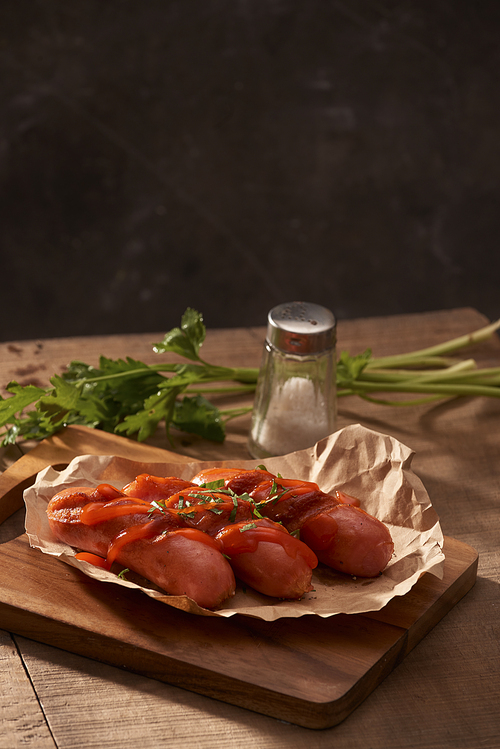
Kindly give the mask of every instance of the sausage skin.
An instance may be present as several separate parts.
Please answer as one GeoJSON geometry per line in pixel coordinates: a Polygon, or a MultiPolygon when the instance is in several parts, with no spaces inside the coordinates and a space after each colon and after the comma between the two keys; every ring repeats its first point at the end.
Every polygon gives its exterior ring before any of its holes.
{"type": "Polygon", "coordinates": [[[266,517],[282,523],[291,532],[300,531],[300,537],[316,554],[320,562],[337,570],[354,576],[373,577],[380,575],[390,560],[394,550],[394,545],[388,528],[380,521],[361,509],[358,500],[340,492],[330,495],[322,493],[316,483],[278,477],[263,469],[245,469],[213,468],[201,472],[193,478],[193,483],[203,486],[208,483],[221,482],[225,488],[238,494],[247,493],[256,504],[260,513],[266,517]]]}
{"type": "Polygon", "coordinates": [[[189,526],[203,531],[221,543],[223,552],[229,559],[236,577],[262,594],[283,599],[299,599],[312,588],[312,570],[317,566],[318,560],[315,554],[300,540],[290,535],[282,525],[261,517],[256,513],[254,503],[239,497],[218,492],[212,489],[201,489],[195,484],[174,478],[156,477],[143,473],[122,490],[130,496],[138,496],[144,500],[161,504],[165,509],[173,511],[189,526]]]}
{"type": "Polygon", "coordinates": [[[77,487],[64,489],[50,500],[47,510],[49,524],[55,537],[71,546],[120,564],[140,574],[171,595],[186,595],[204,608],[213,609],[235,593],[234,574],[218,543],[199,531],[186,528],[176,514],[165,514],[153,509],[146,503],[141,503],[125,496],[116,490],[117,496],[109,501],[106,490],[77,487]]]}

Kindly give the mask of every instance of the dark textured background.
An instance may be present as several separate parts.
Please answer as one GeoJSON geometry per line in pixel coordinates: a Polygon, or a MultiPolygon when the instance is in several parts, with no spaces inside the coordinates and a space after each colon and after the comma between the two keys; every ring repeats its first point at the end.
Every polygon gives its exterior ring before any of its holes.
{"type": "Polygon", "coordinates": [[[342,319],[473,305],[492,318],[500,317],[500,96],[500,2],[418,1],[239,0],[0,0],[0,115],[1,174],[0,227],[2,282],[0,340],[120,332],[164,331],[176,324],[187,305],[201,310],[209,327],[263,325],[270,306],[298,298],[327,305],[342,319]]]}

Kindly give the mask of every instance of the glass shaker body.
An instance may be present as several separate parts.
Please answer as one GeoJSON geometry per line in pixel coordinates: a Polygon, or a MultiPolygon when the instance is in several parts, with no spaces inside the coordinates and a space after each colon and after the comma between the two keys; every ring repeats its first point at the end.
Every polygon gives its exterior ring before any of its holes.
{"type": "Polygon", "coordinates": [[[330,311],[318,306],[305,303],[293,303],[273,308],[269,314],[267,334],[254,402],[252,421],[248,445],[251,454],[255,459],[284,454],[309,447],[336,430],[336,361],[335,352],[336,334],[335,319],[330,311]]]}

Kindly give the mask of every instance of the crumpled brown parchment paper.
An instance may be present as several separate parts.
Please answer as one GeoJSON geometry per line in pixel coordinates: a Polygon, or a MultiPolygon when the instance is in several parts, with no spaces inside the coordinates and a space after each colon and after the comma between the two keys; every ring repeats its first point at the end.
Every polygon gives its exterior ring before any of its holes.
{"type": "Polygon", "coordinates": [[[443,536],[437,514],[420,479],[412,472],[413,451],[393,438],[354,424],[336,432],[309,449],[262,461],[221,461],[214,463],[144,463],[113,456],[84,455],[77,457],[61,473],[49,467],[39,473],[33,486],[25,491],[26,529],[30,545],[79,569],[90,577],[115,584],[143,590],[145,594],[167,604],[198,615],[229,617],[237,613],[272,621],[284,617],[298,617],[311,614],[326,618],[340,613],[353,614],[379,610],[393,598],[407,593],[425,571],[442,578],[444,561],[443,536]],[[50,498],[67,486],[95,486],[105,482],[121,488],[141,473],[190,479],[203,468],[214,466],[233,466],[251,468],[262,463],[269,471],[287,477],[316,482],[324,493],[338,488],[360,500],[362,508],[389,526],[395,545],[393,558],[381,576],[373,579],[353,578],[320,565],[313,573],[314,589],[299,601],[285,601],[269,598],[251,590],[238,587],[236,595],[215,612],[203,609],[186,597],[170,596],[118,577],[114,574],[75,559],[74,549],[54,539],[45,512],[50,498]]]}

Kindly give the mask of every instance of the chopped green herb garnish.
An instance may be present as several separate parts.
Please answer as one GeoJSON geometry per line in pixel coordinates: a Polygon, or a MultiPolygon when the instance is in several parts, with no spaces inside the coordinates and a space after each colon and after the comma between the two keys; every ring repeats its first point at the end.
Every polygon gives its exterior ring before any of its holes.
{"type": "Polygon", "coordinates": [[[266,499],[256,504],[259,506],[264,506],[267,504],[274,504],[278,502],[289,490],[282,487],[280,492],[279,490],[279,486],[274,479],[273,481],[268,499],[266,499]]]}
{"type": "Polygon", "coordinates": [[[200,500],[200,503],[213,502],[219,503],[225,501],[220,497],[216,497],[212,494],[197,494],[193,492],[189,495],[192,499],[196,499],[200,500]]]}
{"type": "Polygon", "coordinates": [[[231,495],[235,493],[229,488],[224,488],[223,480],[220,486],[218,486],[219,482],[215,481],[210,483],[202,484],[198,487],[201,489],[205,489],[208,491],[214,491],[220,494],[227,494],[231,495]]]}
{"type": "Polygon", "coordinates": [[[224,502],[224,499],[214,496],[211,494],[202,494],[193,492],[188,495],[190,498],[199,500],[202,502],[220,503],[224,502]]]}
{"type": "Polygon", "coordinates": [[[211,482],[208,482],[202,485],[202,488],[205,488],[211,490],[216,490],[224,487],[224,481],[223,479],[219,479],[211,482]]]}
{"type": "Polygon", "coordinates": [[[166,515],[168,514],[166,508],[162,502],[158,502],[154,499],[151,503],[151,508],[148,512],[149,517],[150,516],[154,513],[155,510],[159,510],[162,514],[166,515]]]}
{"type": "Polygon", "coordinates": [[[264,519],[263,515],[259,512],[257,505],[254,504],[252,508],[252,514],[259,519],[264,519]]]}
{"type": "Polygon", "coordinates": [[[249,523],[247,524],[246,524],[240,528],[240,532],[244,532],[257,527],[256,523],[249,523]]]}
{"type": "Polygon", "coordinates": [[[185,512],[180,512],[178,513],[179,517],[191,519],[194,519],[196,515],[197,514],[193,511],[189,512],[183,511],[185,512]]]}
{"type": "Polygon", "coordinates": [[[241,495],[237,495],[238,497],[241,501],[245,501],[251,503],[253,503],[253,499],[252,498],[249,494],[245,492],[245,493],[241,495]]]}
{"type": "Polygon", "coordinates": [[[235,521],[236,516],[238,508],[238,500],[237,495],[233,496],[233,508],[230,514],[229,519],[229,523],[234,523],[235,521]]]}
{"type": "Polygon", "coordinates": [[[281,500],[281,498],[289,491],[286,489],[282,490],[277,496],[273,498],[272,503],[274,504],[281,500]]]}

